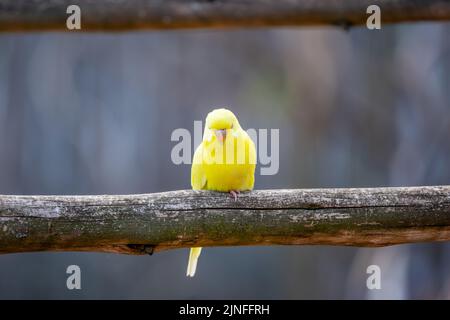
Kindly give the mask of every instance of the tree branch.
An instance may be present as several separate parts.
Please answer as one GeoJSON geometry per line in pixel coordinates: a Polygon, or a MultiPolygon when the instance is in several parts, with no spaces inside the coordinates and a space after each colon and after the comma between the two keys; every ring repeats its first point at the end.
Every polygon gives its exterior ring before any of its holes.
{"type": "Polygon", "coordinates": [[[24,196],[0,195],[0,253],[40,251],[95,251],[137,254],[150,253],[160,250],[196,246],[270,245],[278,244],[287,245],[314,244],[362,246],[380,246],[414,242],[450,240],[450,186],[429,187],[345,189],[275,190],[261,190],[241,194],[236,203],[228,194],[205,191],[177,191],[138,195],[60,196],[24,196]]]}
{"type": "Polygon", "coordinates": [[[66,30],[67,7],[74,4],[80,6],[81,12],[82,31],[118,31],[152,29],[247,27],[299,26],[308,25],[337,25],[348,26],[365,24],[368,17],[366,10],[369,5],[378,5],[381,9],[382,23],[450,20],[450,1],[444,0],[284,0],[119,0],[0,0],[0,31],[23,31],[66,30]]]}

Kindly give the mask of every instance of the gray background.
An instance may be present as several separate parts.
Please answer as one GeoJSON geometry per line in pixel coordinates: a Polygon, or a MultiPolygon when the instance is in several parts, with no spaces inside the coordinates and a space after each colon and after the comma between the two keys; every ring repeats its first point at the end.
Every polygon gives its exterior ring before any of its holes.
{"type": "MultiPolygon", "coordinates": [[[[334,28],[227,31],[186,31],[97,34],[45,33],[0,35],[0,194],[68,194],[141,193],[190,188],[190,166],[172,164],[170,135],[175,128],[193,129],[193,120],[202,120],[212,108],[227,106],[237,114],[244,128],[280,128],[280,172],[274,176],[256,176],[256,188],[370,187],[450,184],[450,52],[449,23],[383,26],[380,32],[358,27],[347,32],[334,28]]],[[[0,298],[364,298],[450,298],[450,244],[442,243],[408,245],[371,249],[320,246],[212,248],[204,249],[195,279],[185,278],[188,250],[176,250],[143,257],[90,253],[31,253],[0,256],[0,298]],[[366,290],[366,267],[375,263],[382,268],[382,291],[366,290]],[[82,271],[82,291],[66,290],[66,266],[78,264],[82,271]]]]}

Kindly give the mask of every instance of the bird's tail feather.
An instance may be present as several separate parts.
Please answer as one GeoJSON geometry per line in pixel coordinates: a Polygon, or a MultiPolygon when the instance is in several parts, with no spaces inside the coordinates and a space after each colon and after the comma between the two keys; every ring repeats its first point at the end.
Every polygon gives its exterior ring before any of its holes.
{"type": "Polygon", "coordinates": [[[193,277],[195,275],[198,259],[200,255],[202,247],[195,247],[190,249],[189,262],[188,260],[187,274],[185,274],[189,277],[193,277]]]}

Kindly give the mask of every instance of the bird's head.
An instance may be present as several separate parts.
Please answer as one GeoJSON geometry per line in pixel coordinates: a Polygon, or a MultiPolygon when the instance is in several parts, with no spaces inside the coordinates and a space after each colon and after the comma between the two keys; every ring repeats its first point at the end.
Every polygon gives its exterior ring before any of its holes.
{"type": "Polygon", "coordinates": [[[212,111],[207,115],[205,127],[205,131],[204,138],[207,138],[208,140],[214,136],[215,136],[218,141],[223,143],[228,135],[232,133],[241,128],[239,123],[235,115],[230,110],[223,108],[219,109],[216,109],[212,111]]]}

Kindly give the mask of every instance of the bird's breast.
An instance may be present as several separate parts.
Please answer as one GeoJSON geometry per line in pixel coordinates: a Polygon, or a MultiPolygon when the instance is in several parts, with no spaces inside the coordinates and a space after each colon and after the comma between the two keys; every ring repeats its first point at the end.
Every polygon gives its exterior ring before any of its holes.
{"type": "Polygon", "coordinates": [[[229,191],[233,190],[238,191],[238,190],[242,191],[251,189],[249,182],[249,180],[254,171],[254,166],[247,164],[209,164],[204,166],[206,175],[207,185],[207,189],[211,190],[222,191],[229,191]]]}

